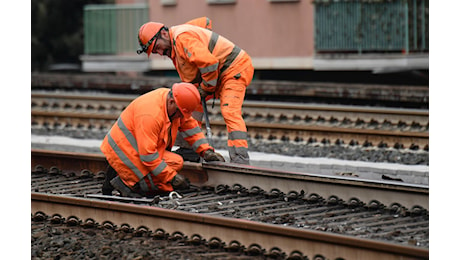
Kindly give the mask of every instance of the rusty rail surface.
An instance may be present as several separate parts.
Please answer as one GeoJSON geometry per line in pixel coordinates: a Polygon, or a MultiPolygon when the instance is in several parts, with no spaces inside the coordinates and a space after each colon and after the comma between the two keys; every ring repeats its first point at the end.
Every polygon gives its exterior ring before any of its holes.
{"type": "MultiPolygon", "coordinates": [[[[265,190],[277,189],[286,193],[302,190],[308,194],[314,193],[324,197],[337,196],[345,200],[357,198],[365,202],[376,200],[385,205],[390,205],[394,203],[398,203],[408,208],[419,207],[429,210],[429,189],[427,185],[410,184],[393,181],[382,181],[362,180],[345,176],[325,176],[317,174],[298,173],[229,163],[197,163],[185,162],[181,174],[185,175],[194,185],[203,186],[245,184],[251,184],[265,190]]],[[[76,172],[88,171],[96,174],[101,171],[105,171],[107,166],[104,156],[100,154],[86,154],[40,150],[32,150],[32,170],[38,167],[63,169],[76,172]]]]}
{"type": "MultiPolygon", "coordinates": [[[[427,106],[429,99],[429,90],[428,86],[393,85],[373,84],[334,83],[324,82],[300,82],[265,80],[253,80],[247,90],[247,95],[259,96],[276,96],[274,97],[287,96],[321,99],[333,98],[338,99],[373,100],[373,102],[388,102],[411,103],[421,104],[427,106]]],[[[96,74],[70,74],[48,73],[32,73],[31,80],[32,89],[52,89],[79,90],[99,90],[140,94],[159,87],[170,87],[181,79],[172,77],[158,77],[140,76],[136,77],[96,74]]]]}
{"type": "MultiPolygon", "coordinates": [[[[152,206],[136,205],[113,201],[102,201],[95,199],[98,195],[81,198],[32,192],[32,213],[42,212],[48,215],[58,214],[66,217],[75,216],[81,219],[93,219],[98,222],[110,221],[117,225],[127,224],[134,227],[145,226],[153,230],[161,228],[171,232],[179,231],[189,236],[199,235],[207,239],[217,238],[228,243],[236,241],[249,247],[255,243],[267,249],[279,248],[288,253],[301,252],[312,259],[318,255],[324,256],[328,259],[414,259],[428,259],[428,249],[412,246],[365,239],[344,235],[328,233],[236,219],[164,209],[152,206]]],[[[181,173],[188,177],[194,185],[207,186],[240,183],[252,183],[263,189],[276,188],[286,192],[300,189],[327,197],[331,192],[341,198],[367,196],[366,198],[378,199],[391,198],[399,203],[408,197],[422,207],[428,204],[428,188],[423,186],[386,182],[373,182],[359,181],[339,177],[327,178],[323,176],[294,173],[241,165],[213,163],[192,163],[186,162],[181,173]]],[[[98,174],[105,171],[107,164],[102,154],[86,154],[40,150],[32,150],[32,171],[46,169],[50,172],[78,172],[98,174]]]]}
{"type": "MultiPolygon", "coordinates": [[[[243,107],[243,113],[247,126],[249,135],[256,139],[264,139],[293,140],[299,142],[313,139],[320,140],[329,140],[330,143],[339,141],[346,144],[353,142],[361,144],[400,147],[418,147],[427,149],[429,142],[428,110],[398,109],[384,109],[361,107],[312,105],[272,102],[262,102],[246,101],[243,107]]],[[[50,93],[32,93],[32,124],[51,126],[71,125],[76,126],[84,126],[88,128],[109,129],[121,112],[136,96],[106,95],[57,94],[50,93]]],[[[226,125],[218,110],[208,109],[214,136],[226,135],[226,125]]],[[[220,105],[218,100],[216,106],[220,105]]]]}
{"type": "Polygon", "coordinates": [[[248,221],[201,214],[183,212],[147,206],[141,206],[124,203],[100,201],[91,199],[86,199],[55,195],[32,193],[31,198],[31,204],[32,212],[42,212],[49,215],[57,213],[66,217],[74,216],[84,220],[90,218],[99,223],[109,220],[116,225],[127,224],[134,227],[142,226],[154,230],[160,228],[171,232],[179,231],[189,236],[198,235],[206,239],[217,237],[221,240],[227,242],[237,241],[241,244],[249,246],[255,242],[264,248],[278,248],[286,252],[301,252],[305,255],[312,257],[319,254],[329,259],[336,259],[340,257],[344,259],[429,259],[428,250],[409,246],[403,246],[394,244],[308,230],[298,229],[248,221]]]}

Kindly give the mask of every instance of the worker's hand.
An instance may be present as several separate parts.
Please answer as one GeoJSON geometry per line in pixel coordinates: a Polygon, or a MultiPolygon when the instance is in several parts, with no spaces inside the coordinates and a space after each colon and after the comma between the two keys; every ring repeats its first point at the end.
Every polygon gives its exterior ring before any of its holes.
{"type": "Polygon", "coordinates": [[[172,179],[171,184],[173,186],[174,190],[184,190],[189,188],[190,186],[190,181],[184,176],[180,174],[176,174],[174,178],[172,179]]]}
{"type": "Polygon", "coordinates": [[[199,86],[197,87],[199,88],[197,88],[201,97],[202,98],[206,98],[207,96],[213,94],[210,92],[208,92],[202,89],[201,85],[199,86]]]}
{"type": "Polygon", "coordinates": [[[208,162],[211,161],[218,161],[225,162],[225,161],[224,157],[220,154],[213,151],[213,150],[210,149],[206,151],[203,156],[204,160],[208,162]]]}

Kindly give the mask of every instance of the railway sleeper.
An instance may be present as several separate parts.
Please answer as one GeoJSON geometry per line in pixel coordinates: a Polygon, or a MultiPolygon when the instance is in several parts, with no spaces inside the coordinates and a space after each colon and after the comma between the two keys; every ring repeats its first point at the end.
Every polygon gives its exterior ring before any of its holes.
{"type": "MultiPolygon", "coordinates": [[[[126,203],[153,205],[160,207],[187,210],[193,213],[203,213],[236,218],[244,218],[257,221],[300,227],[310,229],[324,230],[330,232],[343,232],[348,231],[333,227],[337,221],[336,217],[354,214],[361,211],[370,213],[367,215],[351,215],[349,220],[341,220],[344,226],[352,234],[353,229],[358,232],[370,222],[370,230],[373,224],[381,222],[390,228],[400,223],[396,220],[422,222],[428,219],[428,211],[416,205],[411,209],[406,209],[396,202],[387,206],[375,199],[367,203],[354,197],[346,201],[335,195],[329,196],[327,199],[315,193],[310,193],[293,191],[284,193],[277,189],[266,191],[257,186],[247,188],[240,184],[228,185],[203,186],[183,192],[180,197],[161,196],[154,198],[145,198],[138,201],[128,198],[123,198],[126,203]],[[194,204],[201,201],[206,203],[204,207],[194,204]],[[214,196],[219,199],[213,201],[208,200],[214,196]],[[286,210],[274,211],[285,206],[286,210]],[[206,198],[201,200],[201,192],[206,198]],[[239,206],[239,201],[247,201],[239,206]],[[333,225],[328,229],[327,224],[333,225]]],[[[37,165],[32,172],[32,192],[36,190],[41,185],[57,181],[63,191],[54,190],[45,192],[65,194],[77,193],[71,196],[92,196],[97,199],[110,200],[114,197],[122,199],[122,197],[114,196],[104,196],[100,195],[103,178],[103,172],[93,173],[87,169],[81,170],[80,173],[69,174],[53,165],[48,169],[42,165],[37,165]],[[82,181],[95,188],[90,191],[84,189],[75,189],[74,185],[82,181]]],[[[423,239],[418,238],[422,246],[426,244],[423,239]]],[[[424,232],[427,237],[428,226],[424,232]]],[[[415,224],[414,228],[418,228],[415,224]]]]}
{"type": "MultiPolygon", "coordinates": [[[[231,241],[227,244],[217,237],[213,237],[208,240],[204,239],[198,234],[194,234],[189,237],[178,231],[169,233],[162,229],[152,230],[144,226],[133,227],[128,224],[118,226],[111,224],[109,220],[99,224],[91,218],[84,220],[72,215],[67,217],[56,214],[49,216],[39,210],[32,215],[32,257],[45,256],[49,257],[61,255],[64,250],[55,250],[57,245],[71,244],[75,241],[88,245],[87,249],[100,252],[106,250],[105,258],[118,256],[111,245],[111,241],[118,241],[124,244],[118,255],[124,255],[134,252],[135,256],[143,253],[139,248],[139,240],[143,244],[148,244],[149,249],[155,257],[174,253],[179,259],[199,258],[212,259],[210,258],[229,259],[267,259],[309,259],[299,251],[294,251],[288,254],[277,247],[266,249],[255,242],[246,247],[236,240],[231,241]],[[43,243],[48,237],[57,242],[51,244],[43,243]],[[99,238],[97,243],[93,243],[94,238],[99,238]]],[[[65,254],[72,256],[83,256],[81,250],[74,250],[68,248],[65,254]]],[[[314,259],[326,259],[321,254],[317,254],[314,259]]]]}

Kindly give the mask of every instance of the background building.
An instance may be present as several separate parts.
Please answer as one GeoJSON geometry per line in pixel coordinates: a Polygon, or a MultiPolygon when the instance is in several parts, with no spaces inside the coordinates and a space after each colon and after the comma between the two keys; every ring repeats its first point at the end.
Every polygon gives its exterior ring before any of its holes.
{"type": "Polygon", "coordinates": [[[118,0],[112,5],[86,5],[84,9],[84,53],[81,57],[83,72],[135,72],[174,73],[174,67],[169,59],[156,55],[147,60],[147,55],[137,55],[137,31],[142,24],[148,21],[162,22],[167,26],[177,25],[202,16],[209,17],[213,23],[213,30],[237,44],[251,55],[256,72],[256,78],[266,72],[281,71],[367,71],[373,73],[391,73],[405,71],[427,72],[429,43],[428,38],[428,14],[429,6],[427,0],[353,1],[340,0],[336,1],[319,0],[149,0],[118,0]]]}

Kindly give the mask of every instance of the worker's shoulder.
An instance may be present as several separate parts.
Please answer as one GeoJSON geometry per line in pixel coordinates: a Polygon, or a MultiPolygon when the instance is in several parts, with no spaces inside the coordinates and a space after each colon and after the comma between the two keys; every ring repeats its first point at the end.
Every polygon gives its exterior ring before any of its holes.
{"type": "Polygon", "coordinates": [[[154,96],[161,95],[165,93],[170,91],[170,88],[162,87],[158,87],[148,92],[143,94],[136,99],[147,98],[154,96]]]}
{"type": "Polygon", "coordinates": [[[192,35],[202,35],[200,34],[208,35],[212,33],[213,32],[209,30],[199,26],[188,24],[180,24],[182,25],[178,25],[171,27],[172,34],[176,37],[177,37],[180,35],[185,35],[183,34],[192,35]]]}
{"type": "Polygon", "coordinates": [[[132,101],[131,103],[136,106],[152,106],[152,103],[165,103],[166,101],[167,94],[170,90],[170,88],[166,88],[162,87],[161,88],[157,88],[148,92],[144,94],[143,94],[132,101]]]}

